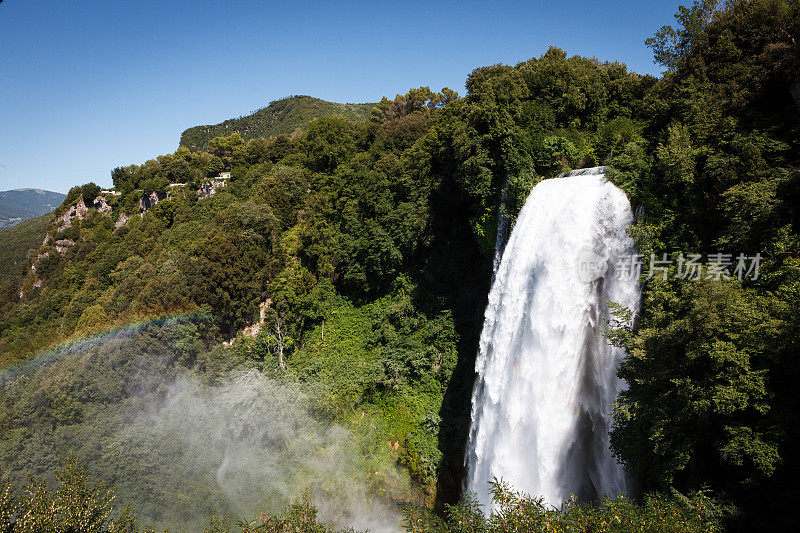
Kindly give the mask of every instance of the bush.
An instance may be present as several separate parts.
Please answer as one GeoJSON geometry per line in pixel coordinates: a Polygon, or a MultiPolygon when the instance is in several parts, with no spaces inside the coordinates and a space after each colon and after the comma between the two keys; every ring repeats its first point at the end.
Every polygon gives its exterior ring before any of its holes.
{"type": "Polygon", "coordinates": [[[106,532],[111,533],[134,532],[138,530],[135,518],[129,508],[123,509],[114,519],[115,511],[112,502],[114,498],[113,490],[91,483],[84,468],[80,467],[73,459],[56,473],[57,486],[51,489],[43,480],[32,479],[24,489],[24,496],[14,492],[10,484],[6,484],[0,495],[0,531],[5,533],[30,532],[67,533],[79,532],[83,533],[106,532]]]}
{"type": "Polygon", "coordinates": [[[721,531],[719,523],[720,511],[714,500],[701,493],[688,497],[676,493],[671,495],[653,494],[645,496],[639,504],[622,495],[615,498],[604,497],[599,505],[570,499],[559,509],[545,505],[541,498],[533,498],[523,493],[512,490],[506,482],[496,480],[491,483],[492,501],[494,508],[487,517],[482,513],[480,504],[470,496],[456,506],[447,506],[444,518],[437,517],[423,509],[410,507],[406,509],[404,524],[407,531],[418,533],[457,532],[462,533],[493,532],[497,531],[508,532],[558,531],[563,532],[683,532],[688,533],[721,531]]]}
{"type": "Polygon", "coordinates": [[[257,519],[250,523],[243,524],[243,533],[269,532],[274,533],[335,533],[335,529],[333,525],[317,521],[317,508],[310,502],[310,497],[307,492],[303,497],[293,502],[289,507],[284,515],[273,515],[265,513],[259,515],[257,519]]]}
{"type": "Polygon", "coordinates": [[[83,198],[85,203],[90,207],[96,197],[100,194],[101,188],[93,182],[90,182],[81,186],[81,195],[83,198]]]}

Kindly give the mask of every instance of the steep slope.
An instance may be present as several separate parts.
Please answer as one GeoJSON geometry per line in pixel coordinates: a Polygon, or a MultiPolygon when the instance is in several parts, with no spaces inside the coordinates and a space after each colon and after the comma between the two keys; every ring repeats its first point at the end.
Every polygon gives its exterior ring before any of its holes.
{"type": "Polygon", "coordinates": [[[24,262],[28,251],[39,248],[44,238],[52,216],[51,212],[38,217],[24,221],[13,227],[0,231],[0,285],[16,273],[19,267],[20,263],[24,262]]]}
{"type": "Polygon", "coordinates": [[[181,134],[180,145],[192,149],[205,150],[211,138],[239,133],[246,140],[259,137],[267,137],[283,134],[288,134],[298,127],[315,118],[338,115],[357,122],[365,121],[370,115],[370,111],[375,104],[346,104],[331,102],[308,96],[303,95],[289,97],[271,102],[268,106],[242,117],[227,120],[219,124],[197,126],[187,129],[181,134]]]}
{"type": "Polygon", "coordinates": [[[65,198],[64,194],[56,192],[30,188],[19,189],[0,192],[0,229],[14,226],[24,220],[38,216],[53,211],[65,198]]]}

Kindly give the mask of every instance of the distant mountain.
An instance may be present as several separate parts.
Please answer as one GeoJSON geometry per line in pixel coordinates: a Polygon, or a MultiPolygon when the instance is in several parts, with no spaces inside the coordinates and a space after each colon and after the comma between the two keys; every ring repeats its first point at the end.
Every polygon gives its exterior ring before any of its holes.
{"type": "Polygon", "coordinates": [[[212,138],[220,136],[227,136],[237,132],[245,139],[274,136],[281,134],[289,134],[298,127],[318,117],[339,115],[355,121],[365,121],[369,118],[373,103],[358,104],[330,102],[309,96],[292,96],[271,102],[268,106],[249,115],[225,121],[219,124],[196,126],[183,131],[180,140],[180,145],[192,149],[204,149],[212,138]]]}
{"type": "Polygon", "coordinates": [[[0,229],[12,227],[24,220],[32,218],[49,213],[61,204],[66,195],[60,193],[30,188],[19,189],[0,192],[0,229]]]}

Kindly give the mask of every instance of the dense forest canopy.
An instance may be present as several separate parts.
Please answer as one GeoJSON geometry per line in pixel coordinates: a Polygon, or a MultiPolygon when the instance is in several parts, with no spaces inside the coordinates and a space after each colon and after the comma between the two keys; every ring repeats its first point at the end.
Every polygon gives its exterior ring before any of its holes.
{"type": "MultiPolygon", "coordinates": [[[[800,277],[798,213],[800,186],[800,3],[784,0],[701,1],[679,11],[676,27],[660,28],[648,42],[666,72],[659,78],[629,72],[623,64],[569,56],[557,47],[520,64],[479,67],[468,76],[465,95],[422,87],[377,103],[365,123],[337,115],[315,119],[296,135],[245,139],[237,134],[211,139],[203,150],[187,148],[111,172],[116,193],[103,195],[94,183],[74,188],[56,213],[46,243],[0,291],[0,365],[15,366],[58,342],[149,318],[181,314],[203,318],[180,328],[148,329],[154,340],[179,347],[175,356],[161,361],[165,376],[194,371],[210,376],[229,370],[256,369],[278,379],[313,386],[320,415],[352,431],[366,416],[373,426],[365,442],[388,447],[429,501],[451,505],[459,501],[477,340],[489,287],[498,215],[516,216],[532,186],[567,169],[608,164],[610,178],[627,193],[638,215],[631,230],[642,255],[676,259],[682,254],[761,254],[758,277],[689,280],[673,276],[643,278],[643,309],[633,330],[613,326],[608,336],[631,353],[619,373],[630,385],[618,400],[612,446],[644,493],[709,490],[732,530],[787,528],[796,521],[799,426],[797,401],[800,277]],[[81,200],[86,214],[59,223],[81,200]]],[[[58,377],[3,378],[0,382],[0,468],[18,478],[26,471],[46,475],[74,436],[88,431],[89,413],[135,393],[155,399],[165,391],[157,385],[123,385],[117,396],[77,399],[80,389],[67,371],[59,370],[58,377]],[[39,450],[30,460],[19,449],[39,450]]],[[[470,520],[483,520],[468,507],[449,508],[470,520]]],[[[449,527],[426,515],[419,529],[449,527]]]]}

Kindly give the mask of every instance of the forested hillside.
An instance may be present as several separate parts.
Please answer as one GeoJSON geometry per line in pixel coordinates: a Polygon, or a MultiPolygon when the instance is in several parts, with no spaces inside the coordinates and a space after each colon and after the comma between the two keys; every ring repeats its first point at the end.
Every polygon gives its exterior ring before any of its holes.
{"type": "Polygon", "coordinates": [[[315,118],[326,117],[335,115],[344,117],[357,122],[367,120],[374,104],[343,104],[302,95],[288,97],[272,102],[267,106],[245,116],[228,120],[216,125],[195,126],[186,130],[181,134],[180,145],[195,150],[206,150],[209,142],[216,137],[227,136],[237,132],[245,140],[261,137],[291,134],[295,129],[304,125],[315,118]]]}
{"type": "Polygon", "coordinates": [[[0,284],[13,279],[27,259],[28,253],[39,248],[46,235],[52,217],[49,213],[38,217],[24,221],[11,228],[0,231],[0,284]]]}
{"type": "MultiPolygon", "coordinates": [[[[194,416],[217,416],[209,397],[237,404],[229,372],[254,372],[272,381],[254,388],[268,394],[302,395],[303,417],[321,421],[320,443],[337,434],[370,465],[343,460],[356,475],[345,480],[391,504],[415,502],[408,524],[415,531],[480,530],[488,524],[471,506],[449,507],[460,499],[477,342],[490,283],[498,214],[514,218],[534,184],[568,169],[609,164],[612,178],[628,195],[638,216],[631,231],[645,261],[659,257],[671,275],[642,277],[643,301],[635,330],[612,325],[608,336],[631,353],[620,373],[630,385],[617,404],[612,446],[644,494],[671,494],[616,505],[631,531],[668,518],[688,531],[712,531],[717,517],[732,531],[787,530],[797,523],[798,411],[797,401],[800,277],[798,210],[800,203],[800,5],[786,0],[734,0],[723,4],[707,0],[679,11],[675,28],[661,28],[649,42],[666,71],[661,78],[630,73],[624,65],[569,55],[557,48],[514,66],[494,65],[475,69],[466,80],[467,95],[422,87],[374,105],[367,121],[335,115],[312,119],[298,135],[234,134],[184,143],[175,153],[112,171],[116,195],[103,195],[93,183],[74,188],[56,213],[45,246],[2,285],[0,296],[0,407],[0,469],[18,483],[27,472],[48,476],[70,448],[100,478],[116,484],[123,499],[156,520],[218,510],[240,517],[252,508],[236,506],[192,472],[195,493],[178,496],[166,460],[152,456],[136,435],[119,428],[146,427],[138,412],[188,395],[206,399],[194,416]],[[758,276],[680,276],[681,256],[721,254],[731,272],[737,255],[761,256],[758,276]],[[44,351],[70,339],[69,348],[44,351]],[[187,375],[195,385],[173,385],[187,375]]],[[[494,530],[548,523],[578,528],[581,519],[599,531],[613,519],[576,504],[550,516],[531,499],[519,498],[500,486],[497,496],[510,512],[489,517],[494,530]]],[[[276,528],[285,521],[314,522],[313,511],[300,499],[285,517],[272,507],[259,520],[276,528]]],[[[299,462],[292,497],[305,482],[319,493],[337,493],[328,486],[315,486],[299,462]]],[[[166,443],[191,430],[179,425],[154,435],[166,443]]],[[[180,446],[168,449],[175,464],[185,460],[180,446]]],[[[257,479],[243,466],[237,479],[257,479]]],[[[248,431],[224,425],[233,437],[248,431]]]]}

